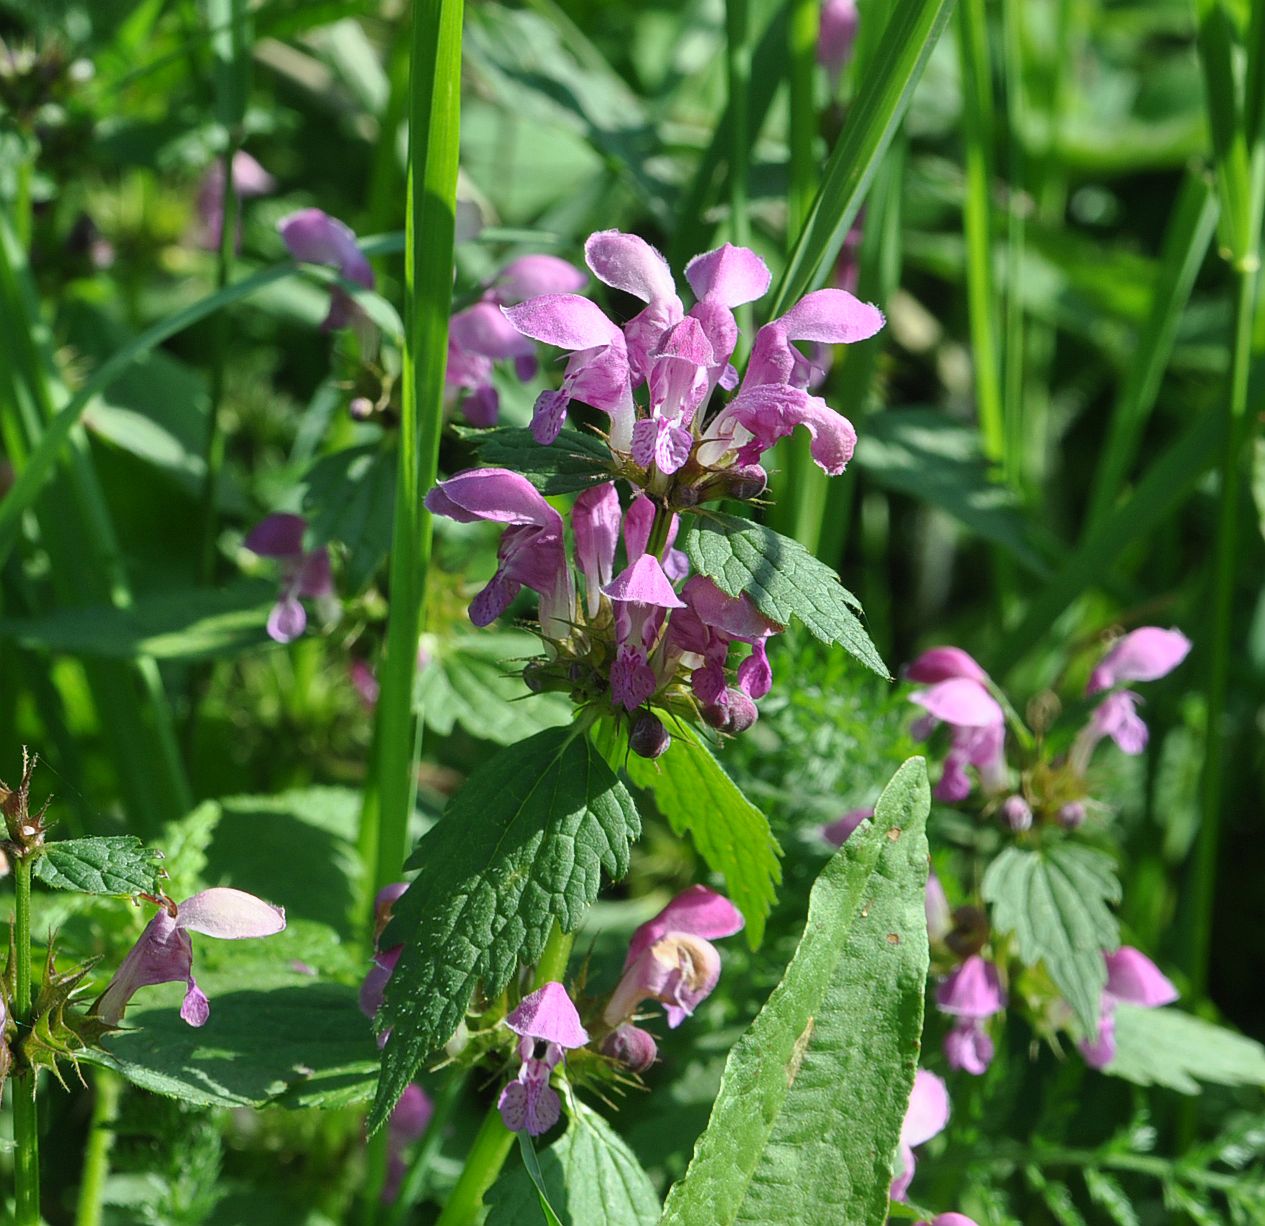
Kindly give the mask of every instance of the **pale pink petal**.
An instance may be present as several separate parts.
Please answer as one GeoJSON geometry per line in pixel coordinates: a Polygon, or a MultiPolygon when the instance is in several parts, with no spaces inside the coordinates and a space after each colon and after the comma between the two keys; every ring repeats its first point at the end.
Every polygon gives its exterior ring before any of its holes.
{"type": "Polygon", "coordinates": [[[284,644],[291,642],[303,634],[307,624],[307,614],[301,603],[294,596],[284,596],[273,606],[266,623],[267,634],[276,642],[284,644]]]}
{"type": "Polygon", "coordinates": [[[661,254],[637,235],[611,230],[591,234],[585,245],[585,260],[595,276],[609,286],[631,294],[646,303],[676,297],[675,285],[670,269],[661,254]]]}
{"type": "Polygon", "coordinates": [[[754,251],[726,243],[721,247],[693,258],[686,267],[685,276],[698,299],[712,297],[728,308],[732,308],[757,300],[767,292],[771,281],[771,275],[765,263],[754,251]]]}
{"type": "Polygon", "coordinates": [[[272,905],[244,891],[225,887],[215,887],[196,894],[178,906],[176,922],[178,927],[222,939],[239,939],[269,936],[281,931],[286,927],[284,909],[272,905]]]}
{"type": "Polygon", "coordinates": [[[1177,989],[1148,957],[1135,948],[1124,946],[1117,951],[1104,955],[1109,973],[1105,991],[1118,1000],[1144,1007],[1159,1007],[1173,1003],[1180,997],[1177,989]]]}
{"type": "Polygon", "coordinates": [[[963,678],[985,684],[989,681],[987,674],[971,656],[960,648],[949,646],[940,646],[926,650],[905,669],[904,676],[911,681],[924,684],[932,684],[954,678],[963,678]]]}
{"type": "Polygon", "coordinates": [[[522,999],[517,1007],[505,1019],[506,1026],[519,1035],[556,1044],[569,1049],[583,1047],[588,1041],[588,1035],[564,986],[552,980],[522,999]]]}
{"type": "Polygon", "coordinates": [[[1184,660],[1191,647],[1191,641],[1178,630],[1155,627],[1142,627],[1124,636],[1107,654],[1094,670],[1087,687],[1087,693],[1092,694],[1119,684],[1156,680],[1168,674],[1184,660]]]}
{"type": "Polygon", "coordinates": [[[611,580],[620,527],[620,504],[614,483],[607,482],[582,492],[576,499],[571,516],[577,563],[584,576],[588,613],[596,617],[600,603],[601,588],[611,580]]]}
{"type": "Polygon", "coordinates": [[[972,1019],[963,1019],[956,1024],[944,1038],[943,1049],[949,1068],[955,1071],[964,1071],[974,1076],[979,1076],[986,1072],[995,1054],[995,1045],[978,1020],[972,1019]]]}
{"type": "Polygon", "coordinates": [[[518,332],[541,342],[569,350],[578,351],[601,347],[623,339],[623,333],[594,303],[578,295],[562,293],[542,295],[515,306],[502,308],[506,317],[518,332]]]}
{"type": "Polygon", "coordinates": [[[602,589],[611,600],[665,608],[684,608],[685,604],[673,589],[657,557],[650,554],[643,554],[611,582],[602,589]]]}
{"type": "Polygon", "coordinates": [[[500,360],[534,355],[534,348],[531,341],[512,325],[499,306],[489,301],[481,301],[452,316],[449,323],[450,342],[490,358],[500,360]]]}
{"type": "Polygon", "coordinates": [[[575,292],[583,288],[587,278],[583,272],[567,261],[549,254],[538,253],[521,256],[504,267],[495,279],[496,295],[500,300],[508,303],[546,294],[575,292]]]}
{"type": "Polygon", "coordinates": [[[1004,715],[998,703],[980,683],[963,678],[952,678],[910,695],[912,701],[924,707],[930,715],[947,723],[961,727],[981,727],[1004,724],[1004,715]]]}
{"type": "Polygon", "coordinates": [[[942,1077],[920,1068],[916,1073],[912,1091],[900,1134],[902,1144],[910,1146],[920,1145],[940,1133],[947,1124],[950,1112],[947,1089],[942,1077]]]}
{"type": "Polygon", "coordinates": [[[952,1016],[977,1020],[992,1016],[1004,1007],[1005,999],[996,967],[977,954],[970,957],[940,983],[936,991],[936,1004],[940,1011],[952,1016]]]}
{"type": "Polygon", "coordinates": [[[825,343],[853,343],[874,336],[884,325],[884,316],[877,307],[861,301],[845,290],[826,288],[808,294],[779,319],[789,339],[797,341],[813,341],[825,343]]]}

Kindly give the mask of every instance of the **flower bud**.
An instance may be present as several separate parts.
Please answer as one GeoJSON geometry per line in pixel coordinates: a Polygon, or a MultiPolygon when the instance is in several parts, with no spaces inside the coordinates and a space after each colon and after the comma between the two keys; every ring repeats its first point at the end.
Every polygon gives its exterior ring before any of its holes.
{"type": "Polygon", "coordinates": [[[767,487],[767,475],[763,467],[757,464],[752,464],[734,468],[727,473],[726,494],[735,500],[746,501],[759,497],[767,487]]]}
{"type": "Polygon", "coordinates": [[[630,745],[634,753],[643,758],[654,759],[662,755],[671,745],[671,737],[659,718],[649,712],[642,711],[633,722],[630,737],[630,745]]]}
{"type": "Polygon", "coordinates": [[[642,1073],[649,1069],[657,1059],[657,1045],[653,1036],[645,1030],[625,1022],[608,1034],[602,1041],[600,1049],[603,1054],[625,1065],[634,1073],[642,1073]]]}
{"type": "Polygon", "coordinates": [[[1086,817],[1086,809],[1084,804],[1078,801],[1074,801],[1063,805],[1058,811],[1056,815],[1058,822],[1065,828],[1070,830],[1079,828],[1084,822],[1086,817]]]}
{"type": "Polygon", "coordinates": [[[945,939],[945,943],[952,952],[960,958],[965,959],[978,952],[988,940],[989,932],[987,917],[983,911],[971,905],[963,905],[953,910],[953,929],[945,939]]]}
{"type": "Polygon", "coordinates": [[[353,420],[360,421],[366,421],[372,417],[374,410],[374,405],[367,397],[359,396],[352,399],[348,406],[348,411],[353,420]]]}
{"type": "Polygon", "coordinates": [[[1022,833],[1031,829],[1033,822],[1033,814],[1030,806],[1024,797],[1016,794],[1009,797],[1004,801],[1001,807],[1002,819],[1011,831],[1015,833],[1022,833]]]}

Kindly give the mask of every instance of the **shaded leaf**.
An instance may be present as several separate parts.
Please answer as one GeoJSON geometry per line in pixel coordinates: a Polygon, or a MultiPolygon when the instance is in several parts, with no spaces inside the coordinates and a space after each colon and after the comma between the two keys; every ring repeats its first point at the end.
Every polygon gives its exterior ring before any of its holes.
{"type": "Polygon", "coordinates": [[[141,840],[133,836],[86,837],[49,843],[34,863],[34,876],[53,888],[91,894],[119,895],[156,894],[159,888],[158,876],[162,853],[145,847],[141,840]]]}
{"type": "Polygon", "coordinates": [[[507,468],[525,477],[544,494],[559,494],[577,492],[611,479],[611,457],[607,444],[595,435],[565,428],[552,445],[544,446],[536,442],[529,429],[517,427],[497,427],[490,429],[458,429],[459,435],[473,444],[482,462],[489,466],[507,468]]]}
{"type": "Polygon", "coordinates": [[[346,582],[351,591],[363,590],[389,552],[393,522],[396,458],[394,452],[373,443],[344,449],[317,459],[303,479],[302,507],[309,520],[309,543],[313,548],[337,540],[347,547],[346,582]]]}
{"type": "Polygon", "coordinates": [[[1140,1085],[1158,1085],[1191,1095],[1201,1092],[1199,1083],[1265,1086],[1265,1047],[1251,1039],[1173,1008],[1150,1009],[1119,1003],[1115,1018],[1116,1055],[1104,1071],[1140,1085]]]}
{"type": "Polygon", "coordinates": [[[923,897],[927,872],[926,818],[930,801],[923,760],[905,762],[879,799],[873,823],[842,846],[813,886],[805,930],[785,976],[729,1056],[708,1127],[698,1141],[688,1171],[669,1193],[663,1223],[705,1226],[768,1222],[880,1224],[886,1216],[894,1153],[917,1065],[928,959],[923,897]]]}

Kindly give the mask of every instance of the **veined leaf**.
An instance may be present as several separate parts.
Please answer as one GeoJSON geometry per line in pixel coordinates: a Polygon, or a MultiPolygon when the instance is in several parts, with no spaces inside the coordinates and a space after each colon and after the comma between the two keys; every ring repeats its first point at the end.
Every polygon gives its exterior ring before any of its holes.
{"type": "Polygon", "coordinates": [[[531,635],[514,633],[488,633],[443,639],[424,637],[424,645],[433,648],[417,677],[413,699],[428,728],[442,736],[448,736],[456,723],[474,736],[506,746],[544,729],[566,724],[572,719],[572,706],[565,696],[554,693],[531,694],[515,670],[524,658],[537,654],[540,642],[531,635]]]}
{"type": "Polygon", "coordinates": [[[33,874],[47,885],[59,889],[91,894],[119,895],[156,894],[158,890],[158,874],[162,853],[144,846],[140,839],[132,836],[109,836],[84,838],[48,843],[43,852],[34,862],[33,874]]]}
{"type": "MultiPolygon", "coordinates": [[[[591,1223],[606,1226],[656,1226],[660,1218],[660,1204],[654,1188],[635,1155],[600,1115],[576,1100],[574,1112],[562,1137],[537,1154],[540,1178],[550,1203],[569,1226],[591,1223]]],[[[490,1208],[486,1226],[520,1226],[537,1220],[539,1200],[528,1171],[516,1167],[499,1180],[486,1198],[490,1208]]]]}
{"type": "Polygon", "coordinates": [[[388,553],[391,537],[395,484],[395,453],[373,443],[349,448],[319,458],[304,477],[303,510],[309,516],[311,543],[314,547],[336,540],[348,547],[346,579],[351,591],[363,590],[388,553]]]}
{"type": "Polygon", "coordinates": [[[924,826],[930,803],[924,762],[915,758],[904,764],[880,797],[872,824],[843,845],[813,886],[804,934],[782,981],[729,1056],[709,1123],[699,1140],[685,1176],[669,1192],[663,1226],[728,1226],[732,1223],[880,1224],[886,1216],[893,1158],[917,1063],[928,957],[923,898],[928,864],[924,826]]]}
{"type": "Polygon", "coordinates": [[[528,428],[497,427],[489,429],[458,429],[459,435],[474,445],[482,461],[489,466],[504,467],[523,475],[543,494],[559,494],[576,492],[611,479],[611,459],[608,445],[597,436],[565,428],[552,445],[544,446],[536,442],[528,428]]]}
{"type": "Polygon", "coordinates": [[[640,835],[640,821],[630,795],[586,737],[573,728],[548,729],[499,752],[471,777],[449,805],[445,817],[420,840],[406,867],[421,871],[399,903],[383,945],[403,943],[404,949],[391,980],[379,1024],[393,1029],[383,1055],[383,1072],[369,1125],[379,1127],[423,1060],[456,1029],[479,982],[491,997],[504,990],[520,962],[534,962],[540,955],[555,919],[566,933],[574,930],[597,895],[603,869],[614,880],[628,871],[631,843],[640,835]]]}
{"type": "Polygon", "coordinates": [[[1173,1008],[1148,1009],[1121,1003],[1116,1008],[1115,1022],[1116,1056],[1104,1071],[1140,1085],[1160,1085],[1191,1096],[1200,1092],[1199,1082],[1224,1085],[1246,1085],[1265,1086],[1265,1047],[1251,1039],[1173,1008]]]}
{"type": "Polygon", "coordinates": [[[857,615],[861,610],[857,599],[843,587],[832,570],[795,541],[757,523],[718,512],[704,511],[687,516],[681,544],[697,572],[711,578],[731,597],[745,592],[765,616],[785,627],[798,618],[818,640],[842,645],[852,656],[884,678],[891,677],[857,615]]]}
{"type": "Polygon", "coordinates": [[[689,835],[707,866],[724,877],[729,896],[746,920],[745,935],[752,949],[758,947],[781,878],[780,849],[763,812],[751,803],[726,773],[704,742],[691,730],[673,729],[673,744],[663,756],[652,762],[629,753],[622,764],[633,783],[653,794],[657,807],[678,835],[689,835]]]}
{"type": "Polygon", "coordinates": [[[1096,1034],[1101,993],[1108,979],[1104,954],[1119,947],[1119,928],[1109,905],[1120,902],[1121,892],[1111,859],[1103,853],[1075,843],[1065,842],[1038,851],[1007,847],[988,868],[982,883],[983,896],[992,906],[993,928],[1017,935],[1019,956],[1028,966],[1042,961],[1087,1035],[1096,1034]]]}

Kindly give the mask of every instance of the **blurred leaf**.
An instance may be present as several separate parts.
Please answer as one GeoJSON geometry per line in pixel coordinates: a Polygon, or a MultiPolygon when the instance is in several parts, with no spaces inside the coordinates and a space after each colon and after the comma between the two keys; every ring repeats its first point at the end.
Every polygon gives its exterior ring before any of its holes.
{"type": "Polygon", "coordinates": [[[631,797],[584,735],[573,727],[546,730],[497,753],[472,775],[448,805],[444,818],[420,840],[405,867],[421,871],[397,905],[383,944],[404,944],[378,1022],[393,1029],[383,1054],[383,1075],[368,1127],[380,1126],[424,1059],[456,1029],[480,980],[485,993],[493,997],[506,987],[521,962],[532,963],[539,958],[555,919],[564,932],[573,932],[597,896],[603,870],[614,880],[628,872],[631,843],[640,835],[640,821],[631,797]]]}
{"type": "Polygon", "coordinates": [[[1116,1226],[1140,1226],[1139,1219],[1125,1191],[1114,1177],[1096,1168],[1088,1167],[1084,1173],[1087,1188],[1091,1198],[1107,1215],[1116,1226]]]}
{"type": "Polygon", "coordinates": [[[746,593],[763,615],[785,627],[798,618],[818,640],[842,645],[854,658],[885,678],[891,677],[857,616],[861,609],[855,597],[842,586],[836,574],[795,541],[757,523],[714,511],[699,511],[685,517],[681,545],[697,572],[710,578],[731,597],[746,593]]]}
{"type": "Polygon", "coordinates": [[[103,1051],[86,1052],[82,1058],[114,1068],[135,1084],[149,1091],[208,1106],[249,1107],[333,1107],[366,1100],[372,1091],[377,1072],[377,1053],[368,1021],[359,1010],[357,989],[348,985],[316,981],[307,975],[275,969],[263,975],[255,966],[241,972],[198,973],[199,983],[212,1003],[207,1025],[194,1029],[179,1018],[179,1005],[186,989],[183,983],[148,988],[129,1005],[123,1032],[105,1038],[103,1051]]]}
{"type": "Polygon", "coordinates": [[[982,884],[983,897],[992,907],[991,920],[996,931],[1017,935],[1019,957],[1029,966],[1042,961],[1087,1035],[1097,1034],[1101,992],[1108,978],[1104,954],[1119,947],[1119,927],[1109,905],[1119,903],[1122,893],[1109,855],[1073,842],[1061,842],[1036,851],[1007,846],[986,870],[982,884]]]}
{"type": "Polygon", "coordinates": [[[128,609],[111,606],[63,608],[31,618],[0,617],[0,638],[9,638],[26,647],[84,656],[129,659],[143,655],[158,659],[197,659],[238,654],[269,643],[265,623],[276,596],[275,587],[267,582],[246,580],[221,589],[192,588],[142,596],[128,609]]]}
{"type": "Polygon", "coordinates": [[[34,876],[53,888],[91,894],[121,895],[155,894],[159,892],[158,872],[163,853],[145,847],[141,840],[132,836],[113,836],[84,838],[47,843],[43,853],[34,862],[34,876]]]}
{"type": "Polygon", "coordinates": [[[776,898],[781,872],[779,861],[781,851],[764,814],[743,795],[702,740],[686,725],[673,729],[673,743],[665,754],[651,762],[627,751],[626,740],[619,746],[625,771],[636,785],[652,793],[657,807],[679,837],[688,833],[708,868],[724,877],[729,896],[746,920],[745,936],[750,946],[757,949],[763,939],[765,921],[776,898]]]}
{"type": "Polygon", "coordinates": [[[1246,1037],[1173,1008],[1150,1009],[1119,1003],[1115,1016],[1116,1056],[1104,1071],[1140,1085],[1160,1085],[1185,1094],[1199,1094],[1201,1081],[1209,1084],[1265,1086],[1265,1047],[1246,1037]]]}
{"type": "Polygon", "coordinates": [[[309,520],[310,544],[315,547],[337,540],[347,547],[346,582],[352,593],[363,590],[386,557],[391,541],[396,473],[395,450],[369,444],[344,449],[318,458],[303,479],[302,507],[309,520]]]}
{"type": "Polygon", "coordinates": [[[482,462],[487,465],[507,468],[524,476],[541,492],[550,495],[576,492],[612,479],[610,451],[606,443],[595,435],[565,428],[553,444],[546,446],[537,443],[528,428],[498,427],[484,430],[458,428],[457,434],[473,443],[482,462]]]}
{"type": "Polygon", "coordinates": [[[539,641],[532,635],[509,632],[472,635],[463,633],[450,638],[427,636],[422,640],[427,651],[426,664],[418,670],[413,703],[421,713],[427,728],[446,738],[457,724],[472,736],[506,746],[544,729],[569,724],[574,712],[567,696],[555,693],[532,694],[521,679],[521,662],[539,652],[539,641]]]}
{"type": "MultiPolygon", "coordinates": [[[[563,1135],[537,1155],[543,1189],[565,1223],[575,1226],[585,1223],[604,1226],[656,1226],[660,1217],[660,1204],[654,1188],[631,1149],[600,1115],[573,1098],[574,1112],[563,1135]]],[[[539,1200],[528,1171],[520,1167],[505,1173],[486,1197],[490,1209],[485,1226],[524,1226],[539,1219],[539,1200]]]]}
{"type": "Polygon", "coordinates": [[[959,424],[934,409],[903,409],[874,414],[866,420],[864,438],[857,451],[856,462],[875,481],[886,488],[941,509],[975,534],[1004,548],[1029,569],[1041,575],[1049,570],[1033,545],[1018,500],[1011,489],[990,479],[988,466],[979,448],[979,431],[959,424]]]}
{"type": "Polygon", "coordinates": [[[917,1063],[928,960],[923,896],[927,872],[926,820],[929,798],[924,761],[913,758],[901,767],[880,798],[870,828],[858,832],[829,862],[812,889],[804,934],[780,984],[730,1053],[708,1127],[699,1139],[686,1175],[671,1189],[665,1209],[663,1225],[785,1222],[878,1224],[886,1217],[894,1154],[917,1063]]]}

